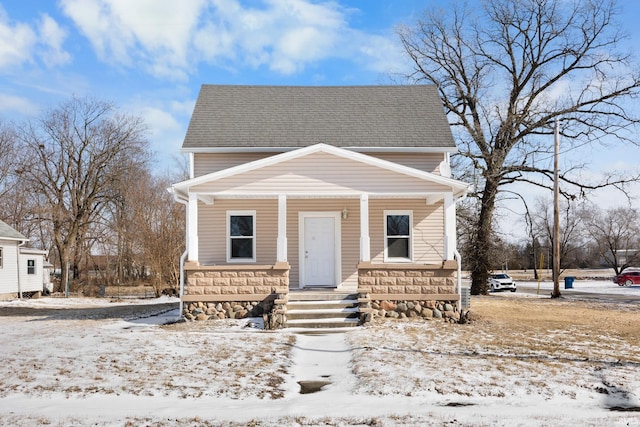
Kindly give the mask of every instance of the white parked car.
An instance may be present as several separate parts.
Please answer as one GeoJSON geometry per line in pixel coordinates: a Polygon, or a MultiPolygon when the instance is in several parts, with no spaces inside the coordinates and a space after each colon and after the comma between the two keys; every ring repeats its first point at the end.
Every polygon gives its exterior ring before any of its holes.
{"type": "Polygon", "coordinates": [[[489,283],[490,291],[492,292],[505,290],[509,290],[512,292],[516,292],[516,284],[513,280],[508,274],[504,273],[494,273],[489,275],[489,283]]]}

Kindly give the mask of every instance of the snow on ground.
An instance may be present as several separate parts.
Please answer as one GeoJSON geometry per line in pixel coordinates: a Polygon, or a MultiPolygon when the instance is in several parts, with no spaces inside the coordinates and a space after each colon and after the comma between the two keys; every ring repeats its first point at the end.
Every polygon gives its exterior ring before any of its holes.
{"type": "MultiPolygon", "coordinates": [[[[563,278],[560,282],[560,287],[561,293],[574,294],[578,292],[597,293],[611,295],[619,295],[640,296],[640,285],[628,286],[620,286],[612,281],[594,280],[574,280],[572,288],[566,289],[563,278]]],[[[537,281],[516,281],[518,287],[537,290],[540,289],[540,294],[547,297],[553,288],[553,281],[541,281],[539,287],[537,281]]]]}
{"type": "MultiPolygon", "coordinates": [[[[177,299],[113,302],[105,300],[44,298],[37,300],[0,302],[0,426],[60,425],[154,425],[158,426],[233,425],[279,426],[286,425],[471,425],[604,425],[613,426],[640,425],[640,413],[609,410],[640,407],[640,343],[628,346],[609,336],[592,336],[586,331],[551,331],[543,337],[522,336],[522,346],[505,348],[495,344],[506,331],[481,329],[485,326],[454,325],[439,321],[385,322],[343,333],[297,333],[293,330],[261,331],[258,319],[162,325],[177,316],[177,299]],[[301,395],[299,381],[327,381],[320,391],[301,395]],[[561,353],[545,354],[546,341],[563,344],[561,353]],[[537,338],[545,343],[530,345],[537,338]]],[[[640,294],[640,289],[612,287],[604,283],[574,283],[575,290],[602,289],[640,294]]]]}

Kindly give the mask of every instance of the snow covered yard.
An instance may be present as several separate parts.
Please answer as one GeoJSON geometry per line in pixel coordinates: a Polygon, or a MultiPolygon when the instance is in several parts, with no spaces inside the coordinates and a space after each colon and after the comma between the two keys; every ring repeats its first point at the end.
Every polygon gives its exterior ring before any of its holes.
{"type": "Polygon", "coordinates": [[[550,300],[508,293],[474,298],[472,302],[473,323],[462,326],[438,321],[384,321],[343,334],[299,334],[291,330],[265,332],[242,321],[162,324],[177,315],[176,300],[131,301],[120,303],[86,299],[46,299],[0,303],[0,425],[190,426],[367,425],[524,425],[640,425],[640,319],[637,305],[550,300]],[[300,394],[299,380],[326,383],[317,393],[300,394]]]}

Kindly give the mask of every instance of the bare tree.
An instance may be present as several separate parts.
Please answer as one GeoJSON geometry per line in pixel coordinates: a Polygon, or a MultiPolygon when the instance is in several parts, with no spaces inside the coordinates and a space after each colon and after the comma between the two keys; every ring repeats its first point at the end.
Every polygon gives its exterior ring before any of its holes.
{"type": "Polygon", "coordinates": [[[521,194],[510,191],[504,191],[512,194],[514,198],[520,199],[525,209],[524,218],[527,235],[530,240],[524,247],[525,257],[527,259],[530,251],[532,263],[528,262],[524,265],[532,265],[534,273],[534,278],[538,280],[538,273],[536,259],[537,250],[539,250],[538,238],[539,238],[538,230],[534,226],[534,222],[532,214],[529,208],[527,200],[521,194]]]}
{"type": "MultiPolygon", "coordinates": [[[[560,206],[560,252],[561,270],[557,273],[560,274],[571,263],[575,266],[575,257],[576,253],[580,247],[584,246],[584,229],[581,210],[568,200],[564,200],[560,206]]],[[[536,202],[534,210],[531,214],[532,216],[532,225],[535,235],[539,236],[546,240],[547,247],[552,248],[554,243],[553,222],[553,204],[549,199],[539,198],[536,202]]],[[[553,258],[553,251],[550,251],[551,257],[550,261],[552,264],[553,258]]]]}
{"type": "Polygon", "coordinates": [[[0,198],[3,198],[10,190],[13,183],[12,178],[14,174],[16,159],[15,140],[13,130],[7,125],[0,120],[0,198]]]}
{"type": "Polygon", "coordinates": [[[22,168],[20,160],[17,137],[14,127],[0,121],[0,201],[0,218],[31,240],[30,244],[43,248],[48,247],[42,242],[47,240],[47,228],[38,221],[38,212],[40,205],[37,198],[31,190],[29,185],[24,181],[20,175],[22,168]]]}
{"type": "Polygon", "coordinates": [[[616,275],[621,273],[624,269],[640,262],[640,223],[637,210],[627,207],[619,207],[603,211],[595,206],[585,210],[583,216],[589,235],[594,241],[597,252],[606,265],[614,269],[616,275]]]}
{"type": "Polygon", "coordinates": [[[171,184],[185,178],[184,176],[172,179],[169,175],[161,177],[149,177],[149,188],[153,190],[141,195],[146,198],[145,203],[136,204],[136,216],[141,244],[142,252],[145,262],[153,273],[152,282],[156,288],[156,292],[160,293],[168,282],[175,290],[179,284],[180,267],[179,262],[181,254],[184,248],[186,213],[182,206],[174,201],[171,194],[166,190],[171,184]]]}
{"type": "Polygon", "coordinates": [[[148,161],[147,141],[145,137],[146,128],[140,118],[119,114],[111,103],[87,98],[73,98],[45,114],[41,118],[28,122],[17,130],[22,157],[21,177],[42,202],[42,219],[50,224],[53,243],[62,272],[61,283],[65,283],[67,279],[65,264],[78,259],[78,251],[86,248],[82,244],[91,225],[97,218],[112,194],[111,189],[116,183],[127,179],[127,172],[132,162],[144,163],[148,161]]]}
{"type": "MultiPolygon", "coordinates": [[[[467,170],[460,173],[461,178],[475,176],[481,205],[473,235],[472,294],[486,293],[492,231],[491,226],[498,194],[505,185],[520,181],[547,188],[552,188],[553,169],[549,161],[553,149],[553,126],[556,119],[562,119],[562,141],[576,147],[608,136],[616,140],[628,141],[626,130],[638,123],[638,118],[632,116],[625,102],[640,92],[640,68],[631,63],[630,56],[617,50],[623,35],[615,19],[617,11],[614,1],[604,0],[583,1],[545,0],[486,0],[473,10],[456,4],[446,10],[431,10],[412,27],[399,28],[398,35],[414,68],[410,80],[434,84],[438,89],[458,143],[461,155],[467,159],[467,170]]],[[[610,176],[599,182],[590,182],[577,176],[578,168],[569,168],[561,172],[562,192],[568,195],[582,194],[584,190],[608,186],[622,186],[629,178],[610,176]]]]}

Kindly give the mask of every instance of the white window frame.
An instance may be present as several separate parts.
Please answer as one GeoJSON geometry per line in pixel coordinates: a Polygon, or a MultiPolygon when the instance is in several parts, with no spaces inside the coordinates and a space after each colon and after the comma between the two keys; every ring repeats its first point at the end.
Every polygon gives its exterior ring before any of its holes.
{"type": "Polygon", "coordinates": [[[36,260],[34,259],[27,259],[27,274],[30,275],[36,275],[36,260]],[[29,269],[33,269],[32,271],[29,269]]]}
{"type": "Polygon", "coordinates": [[[408,263],[413,262],[413,211],[409,210],[386,210],[383,212],[384,244],[384,262],[408,263]],[[402,257],[390,257],[388,254],[388,249],[387,220],[387,216],[402,215],[409,217],[409,236],[400,235],[402,236],[390,236],[393,237],[408,238],[408,258],[402,257]]]}
{"type": "Polygon", "coordinates": [[[227,249],[226,254],[228,263],[237,263],[256,262],[256,243],[257,239],[256,220],[256,210],[233,210],[226,212],[226,241],[227,249]],[[253,236],[249,237],[237,237],[239,236],[232,237],[230,233],[231,216],[252,216],[253,220],[253,236]],[[231,246],[232,239],[244,239],[252,238],[252,258],[232,258],[231,253],[231,246]]]}

